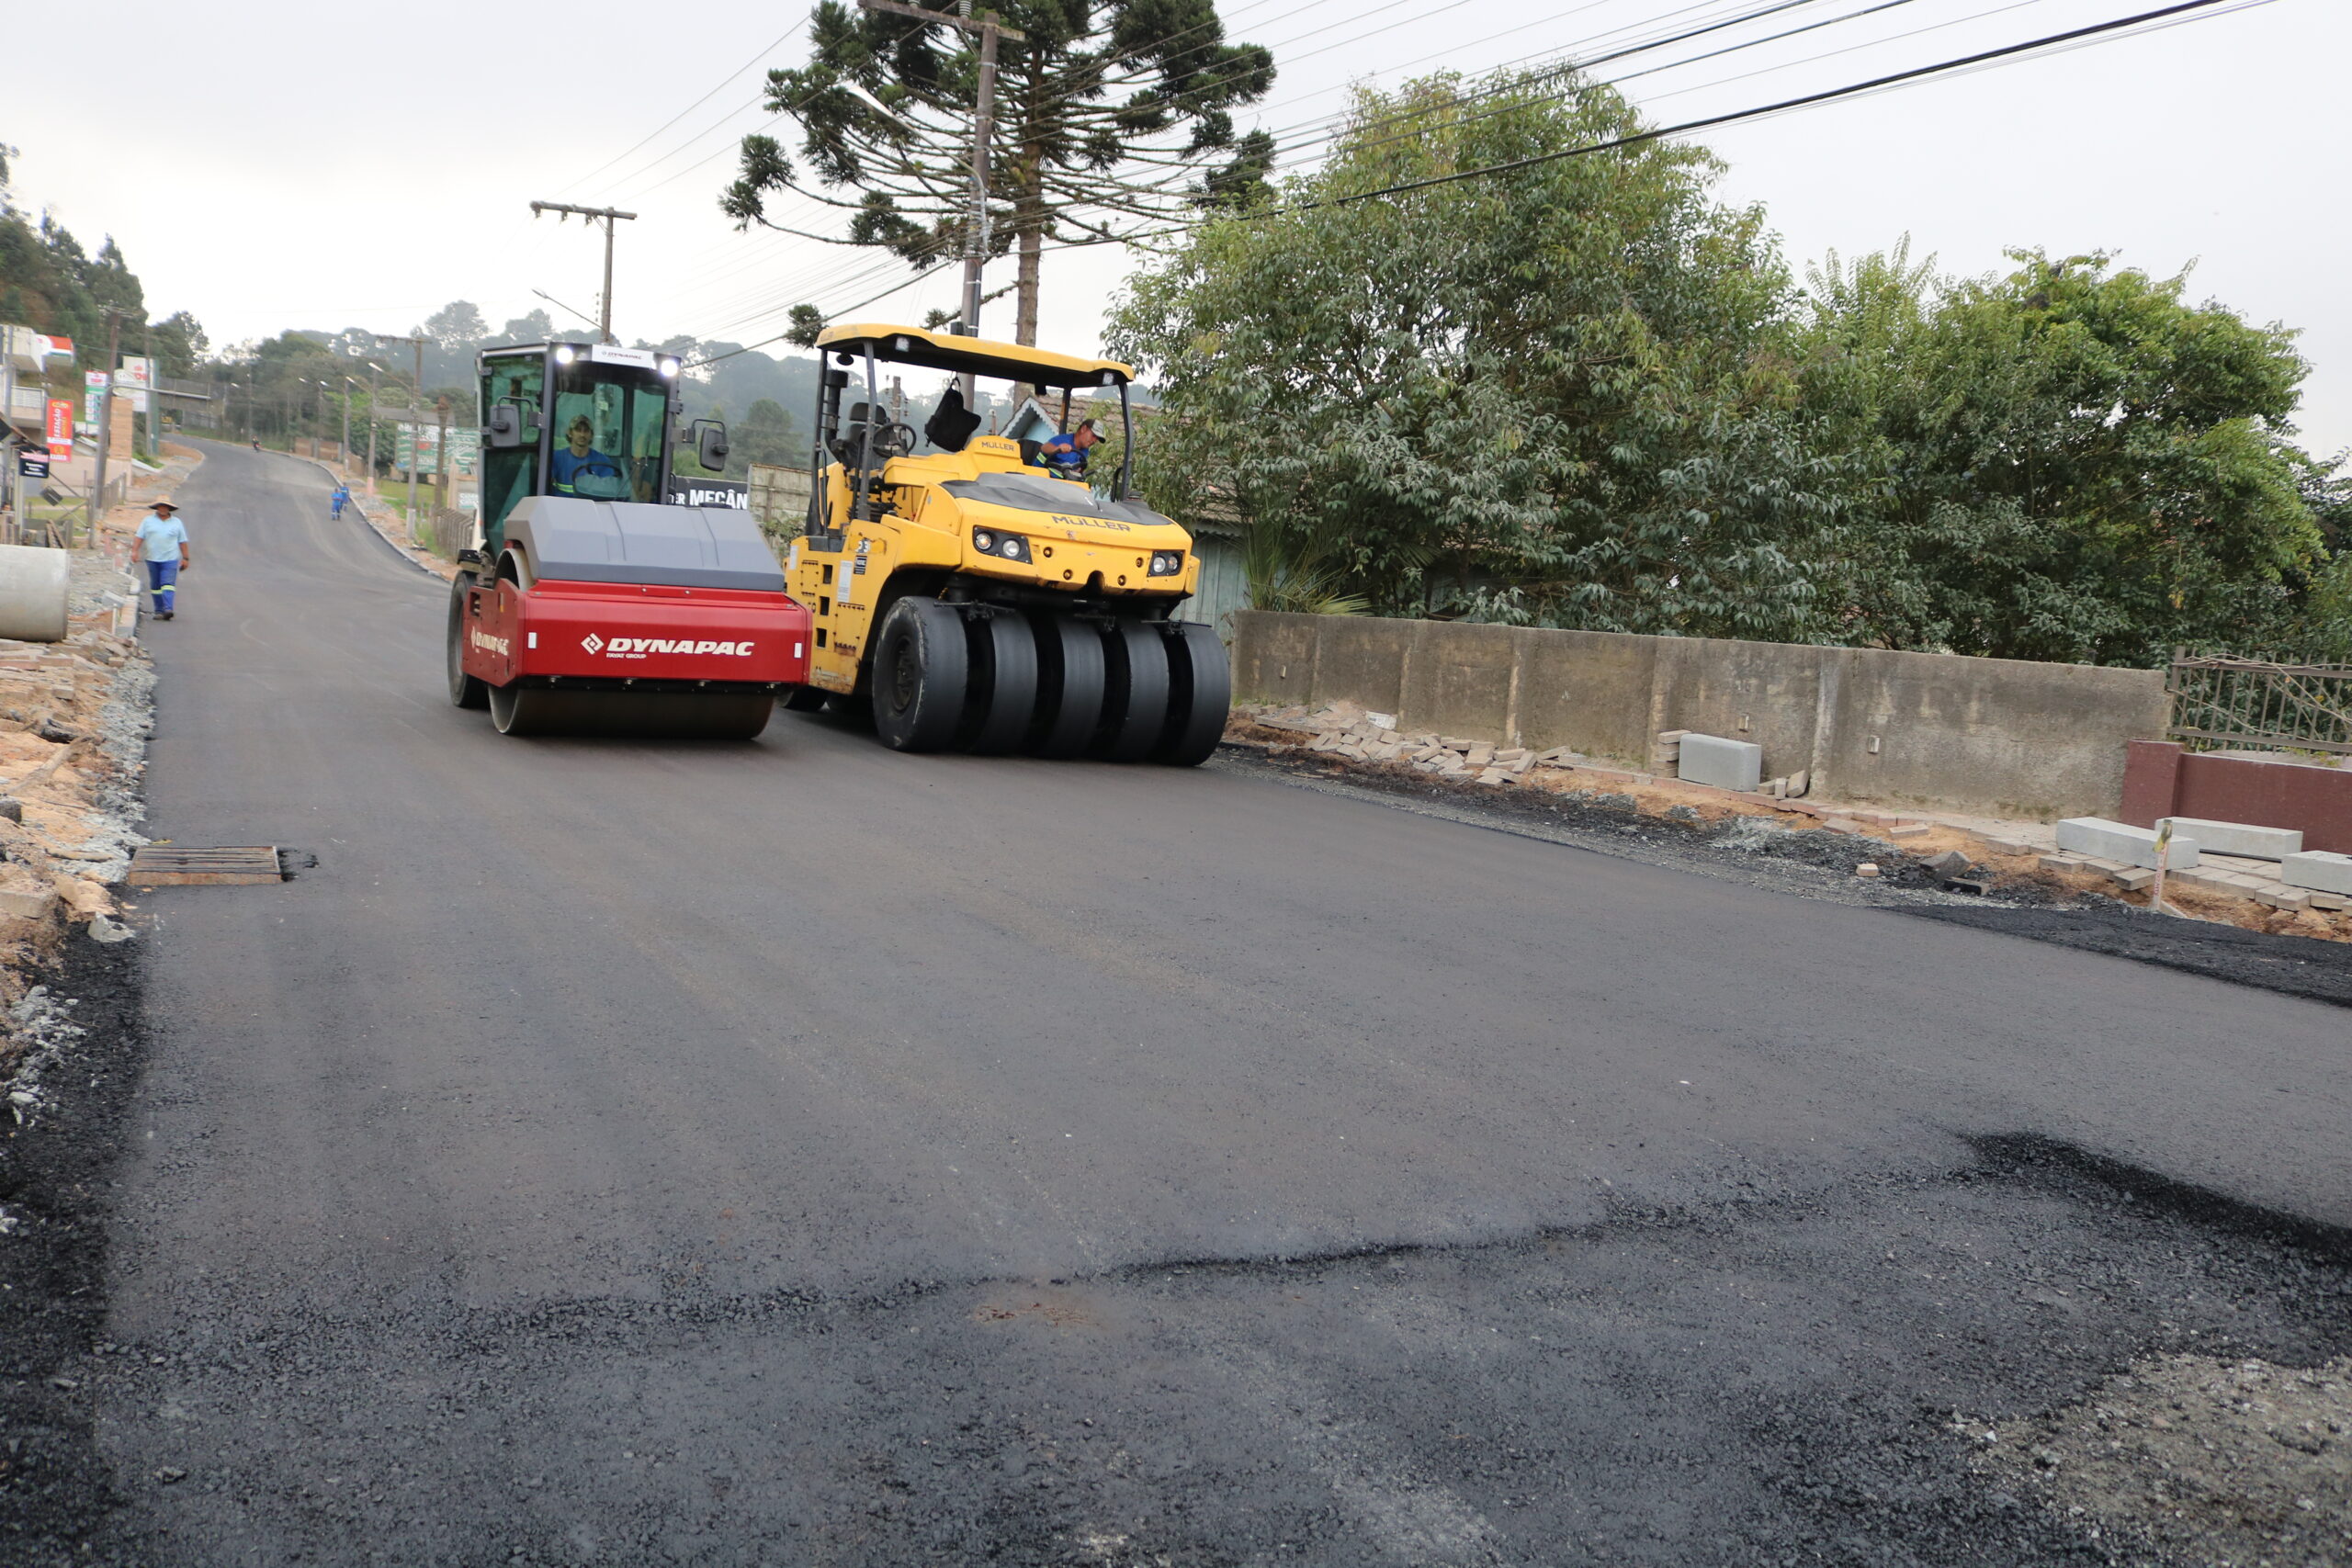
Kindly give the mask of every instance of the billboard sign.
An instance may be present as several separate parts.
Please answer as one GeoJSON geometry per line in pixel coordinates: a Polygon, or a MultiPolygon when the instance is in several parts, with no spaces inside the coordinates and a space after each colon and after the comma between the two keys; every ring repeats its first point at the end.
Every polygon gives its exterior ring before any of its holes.
{"type": "Polygon", "coordinates": [[[93,390],[102,389],[112,384],[109,373],[103,371],[88,371],[84,373],[85,389],[93,390]]]}
{"type": "Polygon", "coordinates": [[[123,387],[143,389],[153,385],[152,361],[147,357],[127,356],[122,359],[116,384],[123,387]]]}
{"type": "Polygon", "coordinates": [[[45,479],[50,477],[51,458],[48,451],[25,448],[18,453],[17,474],[24,479],[45,479]]]}
{"type": "MultiPolygon", "coordinates": [[[[412,447],[416,448],[415,466],[421,471],[437,471],[440,464],[439,446],[440,426],[435,423],[419,424],[402,423],[397,426],[398,433],[393,465],[404,469],[410,468],[412,447]]],[[[473,472],[479,454],[481,434],[477,428],[452,425],[448,431],[452,471],[464,475],[473,472]]]]}
{"type": "Polygon", "coordinates": [[[48,450],[54,458],[66,459],[73,456],[75,421],[73,403],[65,399],[50,399],[47,404],[46,436],[48,450]]]}
{"type": "Polygon", "coordinates": [[[751,505],[749,482],[701,478],[684,478],[673,474],[669,480],[670,504],[691,506],[721,506],[748,511],[751,505]]]}

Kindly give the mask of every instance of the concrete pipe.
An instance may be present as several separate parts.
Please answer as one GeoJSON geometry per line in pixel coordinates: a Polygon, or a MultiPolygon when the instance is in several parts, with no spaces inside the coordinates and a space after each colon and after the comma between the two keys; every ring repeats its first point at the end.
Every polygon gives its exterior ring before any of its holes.
{"type": "Polygon", "coordinates": [[[0,637],[36,642],[62,642],[67,635],[71,557],[62,549],[21,546],[0,546],[0,637]]]}

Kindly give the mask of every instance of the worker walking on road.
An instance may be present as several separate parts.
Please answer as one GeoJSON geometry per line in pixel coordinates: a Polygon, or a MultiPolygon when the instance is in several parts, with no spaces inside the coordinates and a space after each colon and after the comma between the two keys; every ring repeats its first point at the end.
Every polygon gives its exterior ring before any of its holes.
{"type": "Polygon", "coordinates": [[[338,484],[331,496],[331,515],[334,520],[339,521],[345,507],[352,501],[351,493],[346,485],[338,484]]]}
{"type": "Polygon", "coordinates": [[[175,583],[178,574],[189,565],[188,536],[184,525],[177,519],[175,503],[168,496],[151,502],[151,515],[143,520],[137,533],[157,619],[168,621],[175,617],[175,583]]]}

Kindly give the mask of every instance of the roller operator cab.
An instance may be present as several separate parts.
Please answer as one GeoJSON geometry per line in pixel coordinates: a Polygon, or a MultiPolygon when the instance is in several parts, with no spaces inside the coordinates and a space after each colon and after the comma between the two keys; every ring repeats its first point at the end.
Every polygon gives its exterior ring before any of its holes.
{"type": "Polygon", "coordinates": [[[1134,424],[1126,365],[901,326],[839,325],[821,333],[812,494],[806,526],[786,559],[790,591],[814,615],[807,686],[785,697],[788,706],[870,702],[877,734],[899,750],[963,750],[1196,765],[1215,750],[1230,704],[1227,650],[1211,627],[1171,618],[1197,584],[1198,568],[1186,530],[1133,497],[1134,424]],[[957,376],[923,413],[920,430],[891,420],[881,403],[878,366],[909,366],[957,376]],[[983,434],[964,388],[979,380],[1009,383],[1015,411],[1001,434],[983,434]],[[1114,448],[1080,432],[1091,415],[1097,431],[1116,420],[1116,465],[1089,461],[1114,448]]]}
{"type": "MultiPolygon", "coordinates": [[[[462,707],[487,707],[499,731],[749,739],[766,727],[779,692],[802,689],[808,678],[809,613],[788,595],[783,572],[751,514],[732,508],[666,505],[678,361],[643,351],[599,345],[556,344],[484,350],[480,356],[482,409],[481,509],[453,588],[447,631],[450,699],[462,707]]],[[[694,434],[705,466],[725,464],[725,429],[699,421],[694,434]]]]}

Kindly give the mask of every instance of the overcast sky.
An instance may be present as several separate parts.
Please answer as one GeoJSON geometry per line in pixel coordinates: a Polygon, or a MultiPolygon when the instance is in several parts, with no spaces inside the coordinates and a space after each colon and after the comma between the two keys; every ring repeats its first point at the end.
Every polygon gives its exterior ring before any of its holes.
{"type": "MultiPolygon", "coordinates": [[[[136,66],[113,51],[41,50],[39,69],[11,71],[0,141],[18,145],[17,199],[52,211],[91,246],[111,232],[146,283],[154,311],[194,310],[219,344],[300,326],[404,332],[452,298],[475,300],[493,325],[542,304],[534,289],[593,314],[599,283],[600,243],[577,222],[531,218],[532,198],[616,205],[642,215],[621,228],[615,326],[623,337],[766,338],[803,299],[837,312],[903,276],[869,254],[735,230],[715,209],[741,133],[761,126],[760,72],[806,58],[803,7],[711,0],[674,12],[640,6],[490,6],[416,0],[393,11],[240,0],[216,6],[86,0],[92,35],[137,41],[136,66]]],[[[1704,134],[1730,166],[1724,196],[1765,204],[1793,263],[1885,247],[1905,234],[1949,272],[1989,272],[2010,246],[2116,253],[2124,263],[2166,276],[2194,263],[2190,295],[2298,328],[2312,367],[2301,423],[2315,451],[2352,446],[2352,293],[2342,285],[2352,6],[2341,0],[2271,0],[2187,25],[1704,134]]],[[[1243,0],[1223,7],[1231,37],[1272,47],[1280,78],[1268,101],[1241,118],[1292,140],[1340,105],[1347,85],[1601,50],[1755,8],[1766,0],[1243,0]]],[[[1658,123],[1755,106],[2155,7],[2159,0],[1808,0],[1769,20],[1604,67],[1658,123]],[[1875,14],[1688,65],[1685,56],[1876,6],[1875,14]]],[[[1135,258],[1104,250],[1048,258],[1043,341],[1076,352],[1095,348],[1102,311],[1135,258]]],[[[944,272],[859,313],[910,319],[955,301],[944,272]]],[[[982,322],[1009,336],[1010,299],[982,322]]]]}

